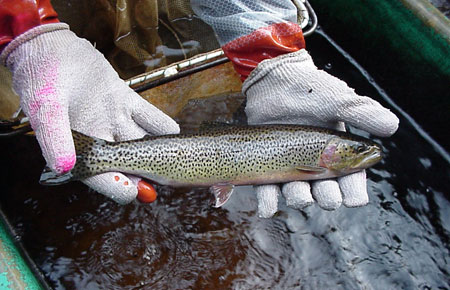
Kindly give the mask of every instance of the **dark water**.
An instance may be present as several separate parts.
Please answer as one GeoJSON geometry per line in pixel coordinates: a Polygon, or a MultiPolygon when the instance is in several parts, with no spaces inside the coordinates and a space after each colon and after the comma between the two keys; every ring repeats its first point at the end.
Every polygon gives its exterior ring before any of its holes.
{"type": "Polygon", "coordinates": [[[444,14],[447,18],[450,17],[450,4],[448,0],[430,0],[428,1],[432,4],[444,14]]]}
{"type": "MultiPolygon", "coordinates": [[[[221,209],[211,208],[211,197],[207,190],[197,189],[174,190],[166,187],[158,187],[160,194],[155,204],[145,205],[137,203],[121,206],[89,190],[78,182],[56,187],[44,187],[36,184],[44,163],[34,138],[25,136],[14,139],[0,140],[2,163],[1,181],[2,185],[1,204],[31,255],[46,276],[51,286],[60,289],[189,289],[286,289],[295,288],[318,289],[449,289],[450,205],[449,201],[450,167],[448,160],[431,146],[406,119],[400,116],[402,125],[392,138],[375,140],[382,143],[386,156],[383,161],[368,172],[369,205],[361,208],[348,209],[344,207],[332,212],[325,211],[314,205],[302,211],[287,208],[280,199],[280,211],[273,219],[258,219],[256,211],[256,200],[251,187],[239,187],[229,202],[221,209]]],[[[318,66],[345,80],[361,94],[369,95],[387,105],[370,83],[320,35],[308,39],[309,48],[318,66]]],[[[216,110],[204,115],[223,120],[224,115],[216,110]]],[[[237,122],[243,122],[242,112],[238,111],[233,119],[237,122]]],[[[355,133],[370,137],[367,133],[351,129],[355,133]]],[[[200,102],[195,105],[204,110],[206,106],[200,102]]],[[[191,107],[190,112],[199,114],[191,107]]],[[[185,113],[183,120],[189,120],[185,113]]]]}

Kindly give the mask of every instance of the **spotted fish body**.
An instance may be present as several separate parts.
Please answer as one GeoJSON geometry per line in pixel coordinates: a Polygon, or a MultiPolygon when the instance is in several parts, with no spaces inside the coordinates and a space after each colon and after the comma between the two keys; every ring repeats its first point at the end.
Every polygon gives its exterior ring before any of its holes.
{"type": "Polygon", "coordinates": [[[305,126],[291,125],[265,125],[261,126],[228,126],[192,134],[167,135],[163,136],[147,136],[138,140],[119,142],[110,142],[89,137],[73,131],[74,142],[77,154],[77,161],[69,176],[62,178],[48,173],[40,178],[42,183],[55,184],[63,181],[83,179],[103,172],[116,171],[144,177],[162,185],[196,187],[211,187],[215,193],[224,191],[228,194],[234,185],[282,183],[290,181],[322,179],[345,175],[368,167],[381,160],[381,150],[378,145],[366,139],[337,131],[305,126]]]}

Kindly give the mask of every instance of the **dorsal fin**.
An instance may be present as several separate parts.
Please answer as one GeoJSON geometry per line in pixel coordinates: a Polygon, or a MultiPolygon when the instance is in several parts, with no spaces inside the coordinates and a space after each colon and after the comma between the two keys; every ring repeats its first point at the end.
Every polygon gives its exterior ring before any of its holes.
{"type": "Polygon", "coordinates": [[[227,128],[228,127],[233,126],[233,124],[226,123],[222,122],[214,121],[210,121],[212,122],[202,122],[199,127],[200,132],[201,131],[206,130],[211,130],[227,128]]]}

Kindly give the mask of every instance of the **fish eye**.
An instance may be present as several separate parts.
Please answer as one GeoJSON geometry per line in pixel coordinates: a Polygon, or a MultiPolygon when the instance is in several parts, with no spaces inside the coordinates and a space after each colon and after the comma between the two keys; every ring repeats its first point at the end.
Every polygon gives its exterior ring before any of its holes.
{"type": "Polygon", "coordinates": [[[367,146],[360,144],[362,145],[356,145],[355,148],[354,148],[357,153],[362,153],[366,151],[367,150],[367,146]]]}

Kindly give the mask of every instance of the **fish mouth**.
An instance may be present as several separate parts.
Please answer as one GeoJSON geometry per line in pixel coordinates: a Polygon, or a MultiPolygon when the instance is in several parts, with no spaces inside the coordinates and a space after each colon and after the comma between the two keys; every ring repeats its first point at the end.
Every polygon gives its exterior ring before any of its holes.
{"type": "Polygon", "coordinates": [[[379,147],[373,147],[361,160],[358,165],[359,168],[362,169],[367,168],[379,162],[383,157],[383,153],[379,147]]]}

